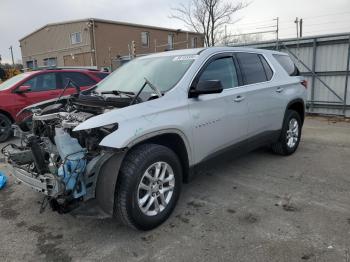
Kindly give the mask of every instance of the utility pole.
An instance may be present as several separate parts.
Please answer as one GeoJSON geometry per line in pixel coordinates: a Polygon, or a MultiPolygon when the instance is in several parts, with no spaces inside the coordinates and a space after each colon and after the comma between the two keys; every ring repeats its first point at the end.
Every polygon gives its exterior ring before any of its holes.
{"type": "Polygon", "coordinates": [[[299,33],[300,39],[303,35],[303,19],[300,19],[299,24],[299,33]]]}
{"type": "Polygon", "coordinates": [[[133,39],[131,42],[131,50],[132,58],[136,58],[136,43],[133,39]]]}
{"type": "Polygon", "coordinates": [[[273,20],[276,20],[276,50],[280,49],[279,48],[279,17],[278,17],[273,20]]]}
{"type": "Polygon", "coordinates": [[[186,47],[188,50],[189,46],[189,35],[187,31],[186,33],[186,47]]]}
{"type": "Polygon", "coordinates": [[[110,72],[114,71],[112,70],[113,64],[113,60],[111,54],[111,47],[108,47],[108,51],[110,62],[110,72]]]}
{"type": "Polygon", "coordinates": [[[14,68],[14,63],[13,50],[11,45],[10,48],[9,47],[11,54],[12,60],[12,64],[14,68]]]}
{"type": "Polygon", "coordinates": [[[296,28],[297,38],[299,38],[299,20],[297,16],[294,22],[296,24],[296,28]]]}
{"type": "Polygon", "coordinates": [[[296,17],[295,21],[294,21],[296,25],[297,41],[297,54],[298,58],[300,56],[299,41],[299,36],[300,38],[299,31],[299,22],[300,22],[298,17],[296,17]]]}

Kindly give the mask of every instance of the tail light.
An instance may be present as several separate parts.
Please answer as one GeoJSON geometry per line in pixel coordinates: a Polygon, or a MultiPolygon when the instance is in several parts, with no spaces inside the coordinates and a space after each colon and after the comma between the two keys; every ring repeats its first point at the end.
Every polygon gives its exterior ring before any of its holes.
{"type": "Polygon", "coordinates": [[[305,88],[306,90],[308,86],[308,84],[307,80],[303,80],[300,82],[305,88]]]}

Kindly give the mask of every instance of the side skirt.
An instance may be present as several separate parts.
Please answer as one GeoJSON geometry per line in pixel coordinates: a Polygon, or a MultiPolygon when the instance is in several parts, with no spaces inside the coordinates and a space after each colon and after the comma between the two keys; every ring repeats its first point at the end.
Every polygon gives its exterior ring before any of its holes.
{"type": "Polygon", "coordinates": [[[261,147],[267,146],[278,141],[281,133],[281,129],[276,131],[268,131],[257,135],[242,141],[226,148],[216,152],[213,154],[208,156],[203,160],[199,163],[191,167],[190,168],[190,172],[189,181],[193,180],[196,173],[205,166],[208,165],[213,164],[217,161],[223,157],[228,156],[231,158],[239,157],[261,147]]]}

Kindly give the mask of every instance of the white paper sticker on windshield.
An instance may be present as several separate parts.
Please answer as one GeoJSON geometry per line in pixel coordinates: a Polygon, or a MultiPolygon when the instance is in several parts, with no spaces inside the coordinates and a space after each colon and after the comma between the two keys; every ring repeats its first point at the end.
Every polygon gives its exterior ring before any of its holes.
{"type": "Polygon", "coordinates": [[[199,56],[197,55],[185,55],[183,56],[177,56],[173,58],[173,61],[181,61],[190,60],[194,60],[199,56]]]}

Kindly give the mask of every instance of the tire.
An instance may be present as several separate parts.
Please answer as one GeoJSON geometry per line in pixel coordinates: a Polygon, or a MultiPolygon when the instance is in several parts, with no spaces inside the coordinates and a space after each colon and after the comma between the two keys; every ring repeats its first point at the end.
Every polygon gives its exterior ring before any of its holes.
{"type": "Polygon", "coordinates": [[[165,146],[153,144],[144,144],[137,147],[127,154],[123,162],[120,171],[117,184],[115,207],[116,215],[124,224],[140,230],[150,230],[162,224],[171,214],[176,204],[181,191],[182,177],[182,168],[179,160],[176,154],[171,150],[165,146]],[[159,168],[159,184],[149,178],[155,179],[157,168],[159,168]],[[161,183],[160,181],[164,170],[163,181],[169,180],[170,182],[161,183]],[[153,198],[153,202],[147,212],[147,207],[152,201],[153,198]],[[144,189],[145,185],[147,189],[144,189]]]}
{"type": "Polygon", "coordinates": [[[277,154],[286,156],[294,153],[298,147],[300,141],[301,135],[301,129],[302,125],[300,116],[296,111],[292,110],[287,110],[285,116],[282,129],[281,134],[277,143],[273,144],[272,145],[272,151],[277,154]],[[297,125],[297,127],[294,126],[295,122],[297,125]],[[296,132],[291,132],[292,130],[296,132]]]}
{"type": "Polygon", "coordinates": [[[4,142],[12,136],[12,128],[11,130],[12,121],[5,115],[0,113],[0,142],[4,142]]]}

